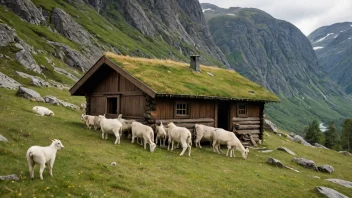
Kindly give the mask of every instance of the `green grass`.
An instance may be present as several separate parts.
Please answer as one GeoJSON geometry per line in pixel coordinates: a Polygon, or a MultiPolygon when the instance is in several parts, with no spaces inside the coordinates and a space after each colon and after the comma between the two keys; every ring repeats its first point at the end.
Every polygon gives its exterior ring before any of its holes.
{"type": "Polygon", "coordinates": [[[168,60],[167,61],[154,59],[136,58],[120,56],[110,53],[106,53],[106,56],[128,72],[154,90],[159,94],[167,94],[205,96],[211,96],[227,98],[240,99],[267,101],[279,101],[279,99],[273,94],[264,88],[253,82],[245,78],[236,72],[215,67],[201,66],[201,73],[195,72],[189,69],[189,65],[185,63],[176,62],[168,60]],[[207,74],[207,72],[213,73],[214,77],[207,74]],[[250,93],[252,91],[255,93],[250,93]]]}
{"type": "MultiPolygon", "coordinates": [[[[336,152],[322,149],[315,149],[287,141],[282,137],[273,135],[265,137],[264,146],[275,151],[271,153],[264,154],[254,150],[250,151],[248,160],[243,160],[236,151],[237,158],[227,158],[223,155],[214,154],[204,143],[204,149],[192,148],[192,157],[178,156],[180,150],[173,151],[157,148],[154,153],[147,152],[139,145],[130,143],[129,140],[123,139],[120,145],[113,145],[113,137],[103,141],[99,132],[88,130],[80,120],[80,112],[58,106],[33,102],[14,96],[15,91],[0,89],[0,133],[9,139],[9,143],[0,143],[0,175],[15,174],[20,175],[20,181],[0,181],[0,197],[53,197],[64,197],[68,196],[85,197],[226,197],[320,197],[314,190],[316,186],[325,186],[330,187],[348,196],[352,196],[352,190],[323,180],[327,178],[337,178],[352,181],[352,174],[350,170],[352,163],[352,157],[340,155],[336,152]],[[35,179],[30,181],[25,154],[27,149],[33,145],[47,146],[54,137],[62,140],[65,149],[58,151],[53,171],[54,177],[50,177],[45,170],[43,182],[38,177],[38,166],[35,171],[35,179]],[[292,156],[275,149],[279,146],[284,146],[294,151],[298,156],[314,160],[318,165],[329,164],[335,168],[335,172],[331,175],[304,169],[292,162],[292,156]],[[43,105],[55,111],[55,117],[42,117],[36,116],[31,112],[31,108],[36,105],[43,105]],[[274,157],[281,160],[285,164],[301,171],[299,174],[295,172],[270,166],[265,163],[268,157],[274,157]],[[118,162],[116,168],[109,164],[114,161],[118,162]],[[315,175],[322,179],[313,179],[315,175]]],[[[82,100],[82,97],[71,97],[63,93],[59,95],[68,101],[82,100]]],[[[49,92],[54,90],[44,88],[42,92],[49,92]]]]}

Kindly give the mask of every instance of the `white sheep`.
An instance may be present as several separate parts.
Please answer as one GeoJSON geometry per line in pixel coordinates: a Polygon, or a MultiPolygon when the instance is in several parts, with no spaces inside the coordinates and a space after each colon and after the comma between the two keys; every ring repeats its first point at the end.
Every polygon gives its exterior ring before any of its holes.
{"type": "Polygon", "coordinates": [[[151,127],[138,122],[133,122],[132,125],[132,139],[131,143],[134,143],[135,138],[137,137],[142,139],[144,143],[144,149],[146,149],[146,144],[149,143],[150,147],[150,152],[154,152],[156,145],[153,141],[154,137],[154,133],[152,128],[151,127]]]}
{"type": "Polygon", "coordinates": [[[213,133],[213,149],[214,149],[220,154],[219,148],[221,143],[222,144],[227,145],[227,149],[228,148],[226,156],[228,156],[230,151],[230,157],[235,157],[234,153],[234,149],[235,149],[241,152],[242,157],[245,159],[247,159],[249,151],[248,148],[244,148],[244,147],[240,141],[233,132],[230,132],[223,129],[215,129],[213,133]]]}
{"type": "Polygon", "coordinates": [[[136,121],[134,120],[127,120],[122,118],[122,114],[119,114],[118,118],[116,119],[119,120],[121,122],[122,126],[122,133],[120,135],[121,137],[123,132],[126,132],[128,135],[131,131],[133,121],[134,122],[136,121]]]}
{"type": "Polygon", "coordinates": [[[183,149],[181,153],[180,152],[180,156],[182,156],[188,147],[188,154],[190,157],[191,153],[191,146],[192,140],[191,133],[187,128],[183,127],[178,127],[172,122],[168,124],[168,141],[169,145],[168,146],[168,151],[171,143],[172,145],[171,150],[173,150],[174,141],[175,141],[182,144],[181,145],[183,149]]]}
{"type": "Polygon", "coordinates": [[[99,121],[102,133],[102,139],[106,139],[108,138],[108,134],[114,134],[116,138],[114,144],[120,144],[120,135],[119,135],[122,129],[122,124],[116,119],[109,119],[105,118],[105,115],[99,115],[99,121]],[[104,137],[105,134],[105,138],[104,137]]]}
{"type": "Polygon", "coordinates": [[[165,146],[166,139],[167,137],[167,133],[162,123],[161,121],[160,126],[157,126],[156,124],[156,137],[155,142],[157,145],[159,138],[160,140],[160,148],[161,146],[161,141],[163,138],[163,146],[165,146]]]}
{"type": "Polygon", "coordinates": [[[27,160],[29,168],[30,178],[33,179],[34,177],[34,170],[35,164],[39,164],[40,166],[40,179],[43,180],[43,175],[42,175],[45,168],[45,164],[48,164],[50,177],[51,175],[52,177],[52,171],[56,156],[56,151],[64,148],[60,140],[56,140],[52,140],[52,142],[50,146],[45,147],[37,146],[33,146],[28,149],[26,155],[27,160]]]}
{"type": "Polygon", "coordinates": [[[34,106],[32,109],[33,112],[41,116],[54,116],[54,115],[53,111],[52,111],[45,107],[39,106],[34,106]]]}
{"type": "Polygon", "coordinates": [[[82,114],[81,116],[81,120],[84,121],[88,129],[91,129],[92,126],[94,126],[94,122],[95,116],[88,115],[82,114]]]}
{"type": "MultiPolygon", "coordinates": [[[[99,117],[98,116],[94,116],[94,129],[97,130],[101,128],[100,125],[99,117]]],[[[104,115],[105,117],[105,114],[104,115]]]]}
{"type": "Polygon", "coordinates": [[[195,124],[195,127],[196,139],[195,141],[196,147],[202,148],[200,142],[202,140],[211,141],[209,142],[213,141],[213,132],[215,129],[216,128],[204,125],[199,124],[195,124]]]}

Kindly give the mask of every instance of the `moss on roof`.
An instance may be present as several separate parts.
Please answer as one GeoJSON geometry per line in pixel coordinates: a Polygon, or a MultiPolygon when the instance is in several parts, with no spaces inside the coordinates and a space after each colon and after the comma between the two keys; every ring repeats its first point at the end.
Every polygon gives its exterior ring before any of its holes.
{"type": "Polygon", "coordinates": [[[278,97],[261,86],[245,78],[235,71],[201,65],[201,72],[195,72],[189,68],[189,64],[168,60],[150,59],[116,55],[108,52],[105,56],[153,90],[158,94],[181,95],[215,97],[233,99],[263,101],[279,101],[278,97]],[[208,73],[215,75],[213,76],[209,75],[208,73]]]}

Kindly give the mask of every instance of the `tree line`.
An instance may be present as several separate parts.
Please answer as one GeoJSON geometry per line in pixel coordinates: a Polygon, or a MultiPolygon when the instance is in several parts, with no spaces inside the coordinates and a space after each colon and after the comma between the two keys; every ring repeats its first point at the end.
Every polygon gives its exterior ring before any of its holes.
{"type": "Polygon", "coordinates": [[[320,130],[319,126],[319,122],[316,120],[309,124],[309,126],[305,128],[305,137],[306,141],[312,144],[317,143],[321,144],[330,149],[337,150],[342,150],[351,151],[352,149],[352,120],[350,119],[346,119],[343,123],[341,133],[338,133],[337,129],[334,122],[330,122],[328,127],[326,131],[324,133],[320,130]]]}

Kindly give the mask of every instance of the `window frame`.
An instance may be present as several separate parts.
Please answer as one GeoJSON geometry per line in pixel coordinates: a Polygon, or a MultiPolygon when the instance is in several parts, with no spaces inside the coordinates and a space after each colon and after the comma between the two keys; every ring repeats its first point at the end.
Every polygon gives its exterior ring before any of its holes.
{"type": "Polygon", "coordinates": [[[112,116],[119,115],[120,113],[120,95],[115,95],[111,96],[105,96],[106,100],[105,110],[105,114],[108,115],[112,116]],[[117,104],[116,114],[110,113],[109,112],[109,108],[108,110],[109,104],[109,99],[111,99],[112,98],[116,98],[117,102],[116,106],[117,104]]]}
{"type": "Polygon", "coordinates": [[[189,112],[190,106],[189,108],[190,104],[190,103],[186,101],[175,101],[174,110],[174,117],[177,118],[188,118],[190,117],[189,112]],[[180,104],[182,105],[185,104],[186,106],[187,107],[180,109],[178,109],[177,106],[178,105],[180,104]],[[177,111],[179,110],[183,111],[184,109],[186,112],[186,114],[178,114],[177,111]]]}
{"type": "Polygon", "coordinates": [[[237,106],[237,117],[248,117],[248,104],[246,103],[238,103],[237,106]],[[240,109],[240,106],[244,106],[244,109],[240,109]],[[245,113],[243,113],[241,112],[240,114],[240,111],[245,111],[245,113]]]}

